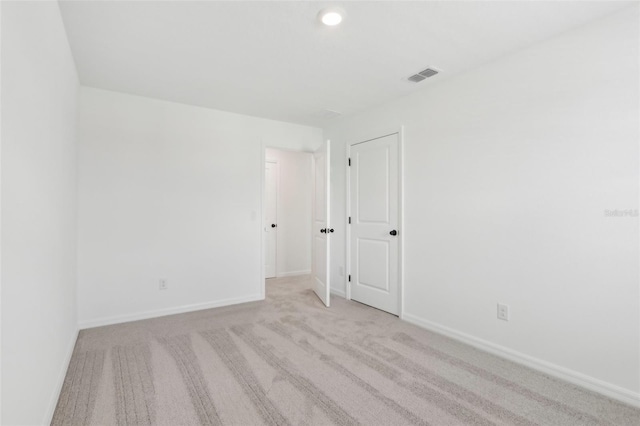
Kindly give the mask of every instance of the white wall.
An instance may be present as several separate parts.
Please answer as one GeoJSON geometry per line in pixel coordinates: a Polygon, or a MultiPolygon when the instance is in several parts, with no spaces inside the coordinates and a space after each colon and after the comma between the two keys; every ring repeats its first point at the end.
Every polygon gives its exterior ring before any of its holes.
{"type": "Polygon", "coordinates": [[[77,333],[76,310],[76,158],[75,142],[76,97],[79,84],[57,2],[3,2],[1,27],[2,35],[2,148],[1,171],[2,235],[1,239],[2,265],[2,343],[2,424],[49,424],[77,333]]]}
{"type": "Polygon", "coordinates": [[[321,129],[313,128],[84,87],[80,90],[79,142],[79,202],[78,289],[80,326],[85,327],[194,309],[260,299],[263,286],[261,279],[261,206],[263,162],[263,145],[311,150],[321,143],[321,129]],[[168,280],[168,290],[159,291],[158,285],[161,278],[168,280]]]}
{"type": "Polygon", "coordinates": [[[334,229],[332,285],[345,285],[337,270],[345,264],[345,143],[358,142],[364,136],[405,125],[405,319],[502,351],[512,351],[514,358],[548,370],[621,398],[640,402],[638,217],[605,218],[605,209],[638,209],[639,172],[638,159],[639,122],[638,11],[636,6],[466,73],[426,85],[425,90],[352,117],[344,117],[324,131],[335,147],[332,157],[334,229]],[[496,302],[511,305],[511,322],[496,320],[496,302]]]}
{"type": "Polygon", "coordinates": [[[279,175],[277,209],[278,224],[277,233],[277,257],[276,273],[278,277],[311,273],[312,177],[312,153],[267,148],[265,154],[267,160],[275,160],[278,164],[279,175]]]}

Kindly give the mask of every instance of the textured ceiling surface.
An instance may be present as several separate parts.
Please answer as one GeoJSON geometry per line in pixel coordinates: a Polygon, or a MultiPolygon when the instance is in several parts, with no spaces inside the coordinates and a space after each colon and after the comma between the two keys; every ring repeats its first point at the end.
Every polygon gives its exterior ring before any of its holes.
{"type": "Polygon", "coordinates": [[[326,109],[350,114],[420,90],[426,90],[438,81],[515,51],[627,6],[621,2],[524,1],[520,2],[406,2],[394,1],[372,2],[302,2],[72,1],[62,1],[61,10],[82,85],[296,123],[321,126],[331,119],[326,109]],[[317,19],[318,11],[327,6],[340,6],[348,13],[342,25],[332,28],[322,26],[317,19]],[[410,83],[405,79],[429,66],[442,70],[441,74],[419,83],[410,83]]]}

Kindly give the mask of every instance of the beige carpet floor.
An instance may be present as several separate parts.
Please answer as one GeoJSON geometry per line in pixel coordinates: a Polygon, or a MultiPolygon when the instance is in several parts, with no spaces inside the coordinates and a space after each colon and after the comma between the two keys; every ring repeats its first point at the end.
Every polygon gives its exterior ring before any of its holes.
{"type": "Polygon", "coordinates": [[[331,425],[500,425],[640,425],[640,411],[433,333],[421,329],[375,309],[334,296],[331,309],[325,309],[309,287],[305,277],[268,280],[266,301],[85,330],[80,333],[53,420],[53,425],[331,425]]]}

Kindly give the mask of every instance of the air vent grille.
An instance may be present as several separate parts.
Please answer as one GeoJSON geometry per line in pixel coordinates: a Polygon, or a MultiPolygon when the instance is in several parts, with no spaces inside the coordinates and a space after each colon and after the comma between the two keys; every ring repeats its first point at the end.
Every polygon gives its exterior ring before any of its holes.
{"type": "Polygon", "coordinates": [[[409,77],[408,76],[408,80],[415,83],[420,82],[424,80],[437,74],[438,74],[438,71],[432,68],[426,68],[425,70],[421,71],[420,72],[409,77]]]}
{"type": "Polygon", "coordinates": [[[419,73],[419,75],[426,77],[426,78],[431,77],[434,75],[438,74],[438,71],[435,70],[430,68],[427,68],[419,73]]]}

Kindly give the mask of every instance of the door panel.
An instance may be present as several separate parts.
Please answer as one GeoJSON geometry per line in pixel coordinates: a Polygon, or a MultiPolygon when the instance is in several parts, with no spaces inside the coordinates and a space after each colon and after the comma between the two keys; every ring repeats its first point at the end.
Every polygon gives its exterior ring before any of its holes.
{"type": "Polygon", "coordinates": [[[265,165],[265,230],[266,235],[265,254],[265,278],[271,278],[276,277],[277,247],[277,198],[278,170],[277,163],[268,161],[265,165]],[[276,224],[276,228],[271,226],[276,224]]]}
{"type": "Polygon", "coordinates": [[[378,223],[389,224],[389,167],[390,155],[388,147],[382,147],[382,149],[360,151],[356,150],[355,155],[355,162],[358,164],[357,171],[358,192],[356,193],[357,197],[357,220],[361,223],[378,223]]]}
{"type": "Polygon", "coordinates": [[[329,160],[330,158],[330,143],[328,140],[319,150],[314,153],[314,203],[313,210],[314,214],[313,223],[313,263],[312,267],[313,283],[313,290],[328,308],[330,304],[330,251],[329,236],[332,234],[329,232],[330,204],[330,194],[329,190],[330,174],[329,160]]]}
{"type": "Polygon", "coordinates": [[[358,284],[362,285],[388,293],[389,291],[389,242],[371,239],[359,238],[357,241],[357,260],[358,270],[356,274],[358,284]]]}
{"type": "Polygon", "coordinates": [[[399,239],[397,235],[399,225],[399,157],[398,152],[399,142],[397,133],[351,146],[350,153],[351,162],[350,173],[350,212],[352,219],[350,231],[351,271],[352,278],[350,292],[352,299],[397,315],[399,311],[399,239]],[[395,229],[396,235],[390,235],[395,229]]]}

